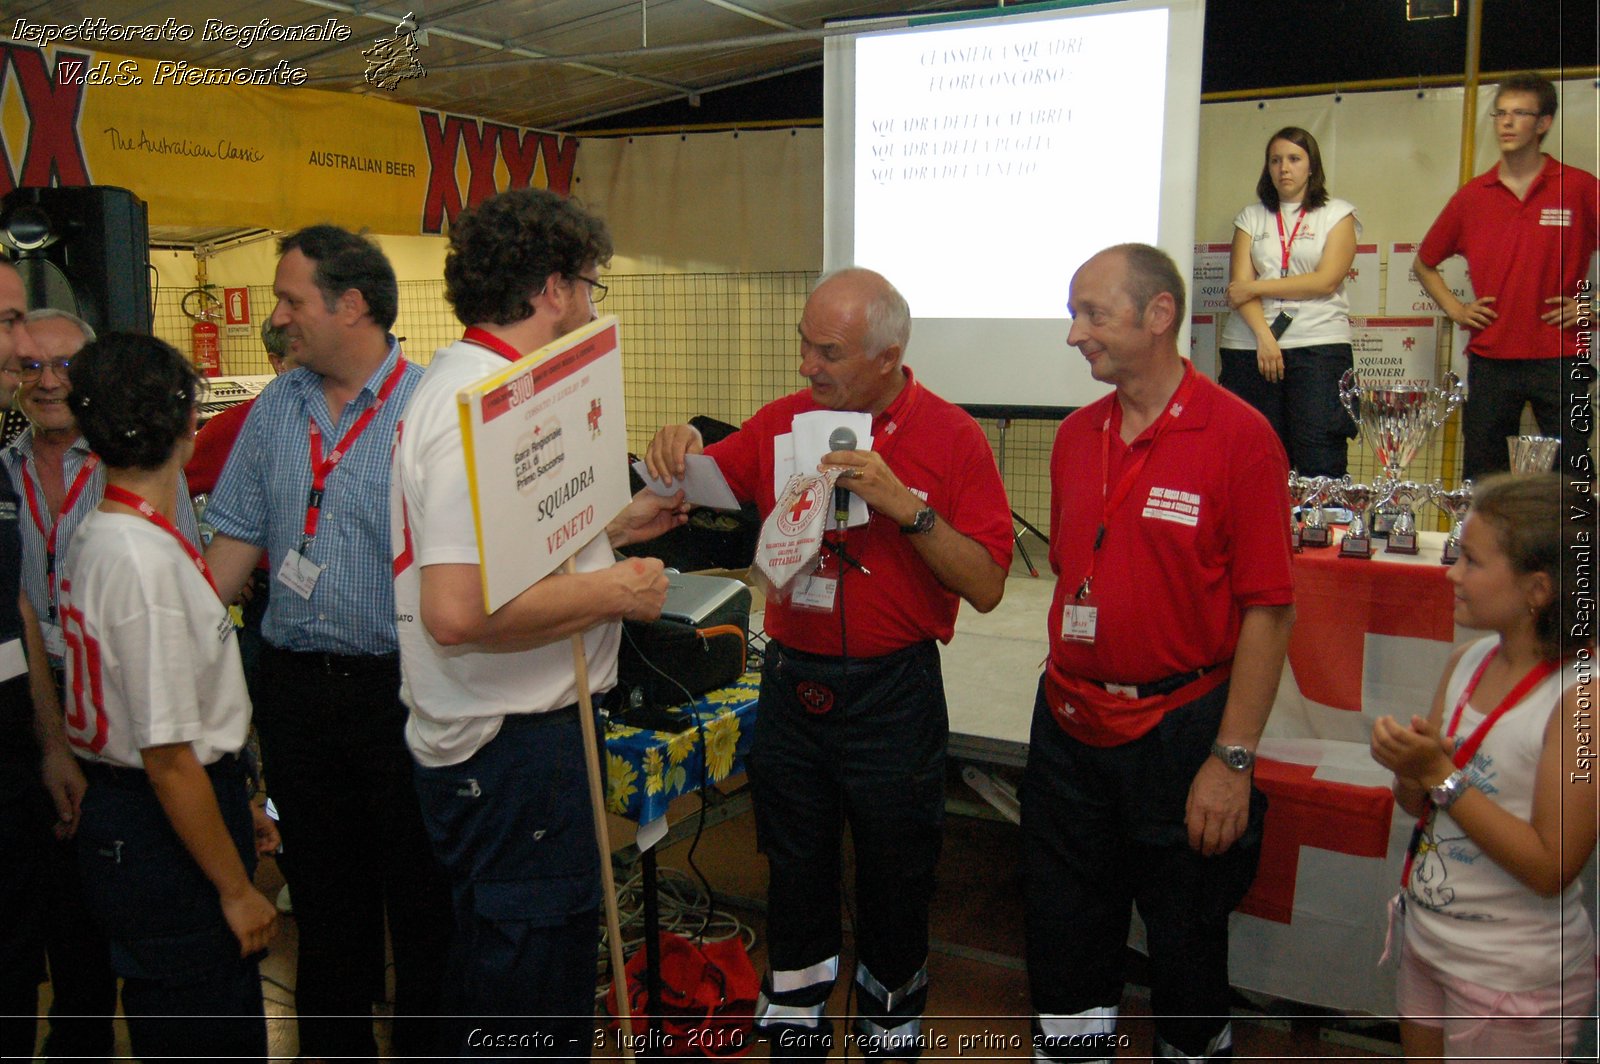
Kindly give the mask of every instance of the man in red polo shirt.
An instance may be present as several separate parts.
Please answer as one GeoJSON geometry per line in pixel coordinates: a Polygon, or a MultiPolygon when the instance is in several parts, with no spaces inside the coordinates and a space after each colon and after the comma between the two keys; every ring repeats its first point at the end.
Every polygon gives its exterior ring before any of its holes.
{"type": "Polygon", "coordinates": [[[1253,756],[1280,681],[1292,619],[1286,454],[1262,415],[1194,370],[1176,346],[1185,300],[1183,282],[1170,258],[1151,246],[1129,243],[1096,254],[1072,278],[1068,342],[1087,358],[1093,376],[1116,390],[1064,420],[1053,448],[1051,563],[1058,580],[1049,616],[1049,657],[1036,702],[1022,796],[1028,969],[1035,1017],[1035,1059],[1100,1060],[1116,1056],[1114,1035],[1123,986],[1121,963],[1135,901],[1147,930],[1157,1058],[1196,1060],[1230,1056],[1227,917],[1248,888],[1258,863],[1265,799],[1252,787],[1253,756]]]}
{"type": "MultiPolygon", "coordinates": [[[[777,1057],[824,1057],[831,1043],[831,1023],[822,1015],[840,963],[840,851],[844,820],[851,823],[856,858],[857,1028],[862,1056],[914,1058],[922,1046],[920,1018],[927,996],[928,907],[941,840],[947,718],[937,642],[949,642],[961,599],[985,613],[1000,602],[1014,542],[1008,502],[987,439],[972,417],[923,387],[901,362],[911,327],[907,303],[886,279],[870,270],[847,268],[824,276],[812,291],[799,322],[804,389],[764,406],[734,434],[707,449],[741,501],[755,500],[763,520],[775,506],[775,438],[790,432],[794,415],[824,409],[871,413],[872,450],[831,451],[823,463],[846,469],[839,484],[863,498],[872,510],[868,524],[828,535],[843,551],[829,553],[801,591],[766,603],[768,645],[750,768],[759,846],[769,861],[769,968],[755,1018],[777,1057]]],[[[685,454],[701,451],[700,434],[690,425],[660,429],[646,456],[653,475],[670,480],[683,475],[685,454]]]]}
{"type": "Polygon", "coordinates": [[[1566,408],[1570,373],[1584,395],[1593,377],[1587,342],[1580,348],[1578,326],[1583,307],[1593,307],[1587,276],[1596,245],[1600,189],[1593,174],[1558,161],[1539,150],[1557,112],[1557,91],[1548,79],[1529,72],[1508,78],[1499,85],[1492,116],[1502,155],[1496,166],[1459,188],[1429,231],[1416,254],[1413,268],[1426,291],[1453,321],[1473,332],[1468,347],[1468,395],[1463,414],[1463,477],[1473,479],[1510,468],[1506,437],[1518,434],[1524,403],[1531,403],[1541,434],[1563,439],[1560,470],[1592,478],[1587,449],[1589,420],[1569,417],[1566,408]],[[1476,300],[1466,305],[1454,297],[1438,272],[1437,264],[1458,253],[1466,257],[1476,300]]]}

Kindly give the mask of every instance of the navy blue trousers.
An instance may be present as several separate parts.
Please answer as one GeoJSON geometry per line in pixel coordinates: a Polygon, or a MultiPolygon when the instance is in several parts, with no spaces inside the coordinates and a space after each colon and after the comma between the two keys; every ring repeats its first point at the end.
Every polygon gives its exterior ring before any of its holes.
{"type": "Polygon", "coordinates": [[[1338,387],[1343,373],[1353,367],[1352,345],[1345,343],[1283,349],[1285,374],[1280,382],[1270,382],[1261,376],[1255,350],[1222,349],[1219,353],[1221,368],[1218,382],[1262,413],[1277,434],[1289,458],[1291,468],[1305,476],[1343,476],[1347,470],[1347,441],[1357,436],[1358,428],[1339,402],[1338,387]]]}
{"type": "Polygon", "coordinates": [[[1146,735],[1117,747],[1091,747],[1070,737],[1057,724],[1045,700],[1042,682],[1036,701],[1022,792],[1027,958],[1032,1001],[1036,1013],[1068,1015],[1120,1004],[1124,989],[1123,962],[1134,903],[1147,927],[1153,1012],[1158,1036],[1190,1055],[1199,1055],[1229,1020],[1228,917],[1254,880],[1267,799],[1253,788],[1248,829],[1227,852],[1207,858],[1189,847],[1184,813],[1189,786],[1215,739],[1229,688],[1227,683],[1169,714],[1146,735]]]}
{"type": "Polygon", "coordinates": [[[580,724],[575,706],[549,713],[507,716],[498,735],[465,762],[440,768],[415,767],[415,783],[429,837],[450,879],[456,926],[446,974],[443,1010],[447,1015],[446,1051],[464,1057],[495,1058],[549,1057],[587,1059],[592,1045],[599,931],[600,877],[592,813],[589,807],[580,724]]]}
{"type": "MultiPolygon", "coordinates": [[[[76,840],[86,904],[111,941],[111,965],[123,979],[122,999],[134,1055],[146,1062],[193,1056],[264,1060],[266,1037],[257,955],[241,959],[238,941],[228,926],[216,890],[177,836],[144,772],[85,765],[89,781],[76,840]]],[[[242,764],[227,757],[207,768],[222,817],[248,873],[255,870],[254,835],[242,764]]]]}

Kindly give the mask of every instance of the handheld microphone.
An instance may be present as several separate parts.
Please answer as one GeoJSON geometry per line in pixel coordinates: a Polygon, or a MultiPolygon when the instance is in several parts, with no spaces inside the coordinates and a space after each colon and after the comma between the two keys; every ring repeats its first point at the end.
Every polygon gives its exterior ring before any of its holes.
{"type": "MultiPolygon", "coordinates": [[[[834,489],[834,510],[835,526],[841,530],[847,527],[849,518],[850,492],[841,486],[836,485],[834,489]]],[[[857,445],[857,437],[855,432],[847,426],[839,426],[828,437],[828,445],[831,451],[855,450],[857,445]]]]}

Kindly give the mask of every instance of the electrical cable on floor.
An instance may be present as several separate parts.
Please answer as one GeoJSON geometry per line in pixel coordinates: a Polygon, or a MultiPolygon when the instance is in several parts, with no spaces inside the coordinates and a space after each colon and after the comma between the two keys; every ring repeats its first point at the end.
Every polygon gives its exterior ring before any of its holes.
{"type": "MultiPolygon", "coordinates": [[[[755,946],[755,931],[728,911],[714,909],[709,891],[687,873],[673,868],[661,868],[658,873],[657,890],[661,930],[672,932],[699,944],[738,937],[748,952],[755,946]]],[[[644,946],[643,873],[636,871],[617,886],[620,930],[625,954],[644,946]]],[[[596,991],[596,1000],[604,1009],[610,1006],[609,937],[603,928],[598,953],[600,976],[596,991]]]]}

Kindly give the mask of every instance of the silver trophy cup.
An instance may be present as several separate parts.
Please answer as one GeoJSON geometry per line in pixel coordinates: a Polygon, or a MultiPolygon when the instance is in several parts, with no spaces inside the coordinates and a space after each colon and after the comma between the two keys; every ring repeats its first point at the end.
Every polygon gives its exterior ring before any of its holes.
{"type": "Polygon", "coordinates": [[[1463,524],[1470,507],[1473,490],[1472,480],[1464,480],[1455,491],[1445,491],[1441,482],[1436,480],[1429,488],[1429,501],[1453,520],[1440,559],[1442,564],[1453,565],[1460,555],[1460,547],[1463,524]]]}
{"type": "MultiPolygon", "coordinates": [[[[1339,391],[1341,403],[1357,425],[1363,438],[1374,453],[1385,480],[1397,485],[1401,482],[1403,470],[1415,457],[1435,428],[1442,424],[1463,400],[1461,384],[1455,374],[1447,372],[1440,386],[1424,380],[1385,381],[1364,379],[1359,370],[1347,370],[1341,379],[1339,391]]],[[[1379,531],[1386,532],[1392,519],[1385,522],[1379,531]]]]}
{"type": "Polygon", "coordinates": [[[1511,472],[1520,474],[1549,471],[1553,466],[1560,447],[1560,439],[1540,436],[1519,435],[1507,437],[1511,472]]]}
{"type": "Polygon", "coordinates": [[[1297,548],[1320,548],[1329,546],[1331,542],[1331,531],[1323,506],[1328,497],[1330,477],[1303,477],[1292,474],[1290,483],[1291,497],[1299,500],[1302,519],[1301,524],[1293,530],[1292,544],[1297,548]]]}
{"type": "Polygon", "coordinates": [[[1376,487],[1352,482],[1348,474],[1334,488],[1344,506],[1350,509],[1352,517],[1340,546],[1340,557],[1370,558],[1372,553],[1371,535],[1366,520],[1366,512],[1376,498],[1380,500],[1386,495],[1386,488],[1381,483],[1376,487]]]}
{"type": "Polygon", "coordinates": [[[1430,499],[1429,486],[1413,481],[1403,481],[1391,485],[1387,501],[1395,503],[1396,515],[1389,532],[1385,549],[1386,553],[1418,554],[1418,539],[1414,506],[1430,499]]]}

